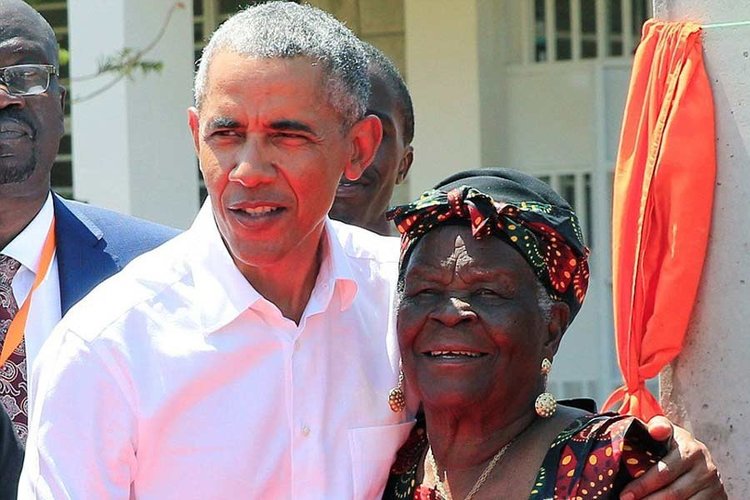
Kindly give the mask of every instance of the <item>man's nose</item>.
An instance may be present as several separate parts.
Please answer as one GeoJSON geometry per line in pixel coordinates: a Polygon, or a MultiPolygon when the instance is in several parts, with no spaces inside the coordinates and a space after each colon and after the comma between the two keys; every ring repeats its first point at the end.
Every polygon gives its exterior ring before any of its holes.
{"type": "Polygon", "coordinates": [[[4,109],[12,106],[23,107],[25,106],[25,101],[23,97],[10,94],[6,86],[2,83],[0,83],[0,109],[4,109]]]}
{"type": "Polygon", "coordinates": [[[277,174],[276,168],[269,157],[269,153],[262,143],[262,139],[248,137],[244,145],[240,149],[237,154],[235,164],[229,175],[229,180],[235,182],[239,183],[246,187],[254,187],[258,185],[270,182],[274,179],[277,174]]]}

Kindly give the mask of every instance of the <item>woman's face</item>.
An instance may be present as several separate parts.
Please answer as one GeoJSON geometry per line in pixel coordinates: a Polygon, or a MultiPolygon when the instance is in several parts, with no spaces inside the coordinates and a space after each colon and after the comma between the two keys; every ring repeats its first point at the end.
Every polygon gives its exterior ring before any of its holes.
{"type": "Polygon", "coordinates": [[[483,404],[509,411],[523,411],[529,408],[541,390],[540,364],[542,359],[553,356],[561,333],[555,313],[550,321],[545,319],[537,298],[538,281],[530,267],[517,251],[496,236],[478,240],[472,237],[470,228],[461,226],[444,226],[426,234],[416,246],[406,267],[404,292],[398,308],[397,326],[404,371],[407,381],[427,407],[459,408],[483,404]]]}

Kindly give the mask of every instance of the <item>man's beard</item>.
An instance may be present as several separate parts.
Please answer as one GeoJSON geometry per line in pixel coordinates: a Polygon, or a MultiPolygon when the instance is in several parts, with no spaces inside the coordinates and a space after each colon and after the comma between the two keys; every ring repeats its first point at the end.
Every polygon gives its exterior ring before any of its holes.
{"type": "Polygon", "coordinates": [[[24,163],[19,165],[3,166],[3,159],[0,157],[0,185],[24,182],[32,175],[35,170],[36,164],[36,152],[34,152],[30,158],[24,163]]]}

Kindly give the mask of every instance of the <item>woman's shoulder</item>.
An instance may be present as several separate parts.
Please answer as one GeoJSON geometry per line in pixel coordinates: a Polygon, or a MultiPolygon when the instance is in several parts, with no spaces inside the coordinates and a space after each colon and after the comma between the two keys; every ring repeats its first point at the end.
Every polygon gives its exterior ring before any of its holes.
{"type": "Polygon", "coordinates": [[[579,417],[557,436],[551,444],[539,473],[532,496],[550,494],[561,497],[611,494],[620,491],[629,481],[640,476],[666,454],[667,445],[651,438],[645,425],[635,417],[606,413],[579,417]]]}

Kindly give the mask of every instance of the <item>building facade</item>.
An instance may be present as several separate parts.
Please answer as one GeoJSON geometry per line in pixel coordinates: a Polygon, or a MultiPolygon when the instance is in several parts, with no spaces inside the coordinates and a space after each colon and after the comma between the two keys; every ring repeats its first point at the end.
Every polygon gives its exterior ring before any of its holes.
{"type": "MultiPolygon", "coordinates": [[[[314,0],[315,4],[347,23],[359,36],[381,48],[402,69],[413,96],[416,114],[415,161],[408,182],[396,190],[394,203],[410,199],[451,173],[464,168],[506,166],[524,170],[546,180],[576,207],[592,250],[592,284],[587,302],[567,336],[553,370],[552,390],[561,397],[591,395],[601,402],[620,380],[614,355],[611,306],[610,215],[612,175],[631,62],[642,22],[651,12],[647,0],[314,0]]],[[[192,74],[203,43],[223,20],[248,2],[244,0],[194,0],[190,3],[170,0],[74,0],[60,1],[38,0],[33,4],[50,20],[70,58],[62,67],[63,82],[70,88],[71,114],[52,179],[57,190],[69,196],[180,227],[188,226],[205,195],[187,126],[185,110],[191,103],[192,74]],[[92,78],[107,55],[145,50],[144,59],[163,63],[163,70],[119,79],[111,73],[92,78]]]]}

